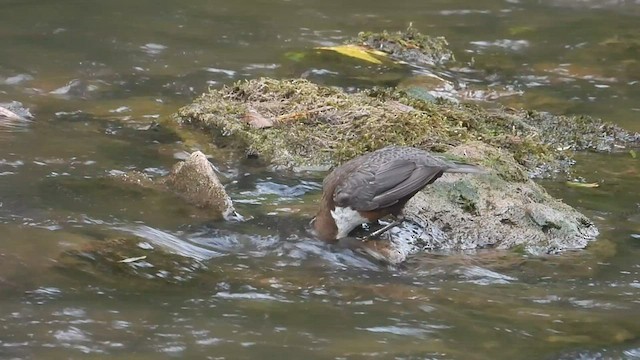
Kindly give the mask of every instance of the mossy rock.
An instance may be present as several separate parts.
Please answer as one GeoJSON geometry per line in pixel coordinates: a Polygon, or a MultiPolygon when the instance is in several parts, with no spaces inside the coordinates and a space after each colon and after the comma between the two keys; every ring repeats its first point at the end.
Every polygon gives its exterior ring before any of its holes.
{"type": "Polygon", "coordinates": [[[389,54],[392,58],[414,64],[424,64],[435,65],[444,63],[455,60],[454,54],[448,47],[448,43],[444,37],[433,37],[422,34],[411,26],[404,31],[392,32],[384,31],[380,33],[370,32],[360,32],[357,37],[350,42],[389,54]]]}
{"type": "Polygon", "coordinates": [[[500,176],[499,172],[492,170],[484,174],[445,174],[435,182],[416,194],[406,205],[404,213],[407,220],[397,227],[390,230],[386,238],[369,241],[360,246],[365,253],[385,262],[393,264],[403,263],[410,255],[426,250],[447,251],[460,251],[486,249],[510,250],[522,254],[544,254],[573,249],[582,249],[599,234],[598,229],[589,219],[576,210],[549,195],[542,187],[526,177],[524,170],[508,152],[477,141],[460,145],[445,154],[456,159],[465,158],[470,162],[476,162],[485,166],[487,159],[519,172],[513,177],[500,176]]]}
{"type": "MultiPolygon", "coordinates": [[[[176,119],[184,124],[190,124],[212,131],[215,143],[221,146],[232,146],[251,155],[261,157],[277,168],[300,169],[330,167],[366,152],[372,151],[390,144],[412,146],[438,152],[442,152],[466,142],[478,140],[507,151],[531,174],[542,174],[557,170],[566,170],[572,163],[571,150],[606,150],[628,145],[640,145],[640,134],[631,134],[616,126],[586,117],[568,117],[503,108],[488,110],[472,104],[457,104],[446,101],[426,101],[414,98],[401,91],[377,89],[349,94],[337,88],[317,85],[303,79],[281,80],[263,78],[255,80],[241,81],[221,89],[210,91],[178,111],[176,119]],[[263,120],[268,124],[262,128],[252,124],[252,116],[263,120]]],[[[514,176],[511,169],[495,164],[500,174],[506,178],[514,176]]]]}
{"type": "MultiPolygon", "coordinates": [[[[434,249],[465,250],[482,248],[517,249],[530,253],[552,253],[563,250],[583,248],[598,235],[598,229],[590,220],[576,210],[549,195],[541,186],[528,179],[520,181],[507,180],[492,173],[480,175],[467,175],[447,174],[411,199],[407,205],[405,211],[407,218],[422,229],[422,233],[417,236],[411,236],[408,242],[406,236],[397,244],[407,255],[425,248],[434,249]]],[[[453,155],[472,154],[472,157],[482,157],[497,158],[506,165],[516,169],[519,167],[511,155],[501,150],[478,142],[462,145],[452,150],[453,155]]],[[[395,231],[396,237],[402,237],[402,228],[395,231]]]]}

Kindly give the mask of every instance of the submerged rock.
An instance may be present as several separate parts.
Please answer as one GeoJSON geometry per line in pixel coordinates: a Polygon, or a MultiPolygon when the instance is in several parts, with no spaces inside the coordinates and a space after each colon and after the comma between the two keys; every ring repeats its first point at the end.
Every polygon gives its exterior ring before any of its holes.
{"type": "Polygon", "coordinates": [[[66,274],[88,276],[100,282],[122,284],[123,279],[130,278],[134,286],[151,286],[169,283],[174,284],[182,284],[192,281],[202,274],[206,267],[203,263],[194,258],[179,255],[150,247],[147,242],[142,239],[133,237],[125,237],[93,242],[81,249],[64,251],[56,260],[55,269],[66,274]]]}

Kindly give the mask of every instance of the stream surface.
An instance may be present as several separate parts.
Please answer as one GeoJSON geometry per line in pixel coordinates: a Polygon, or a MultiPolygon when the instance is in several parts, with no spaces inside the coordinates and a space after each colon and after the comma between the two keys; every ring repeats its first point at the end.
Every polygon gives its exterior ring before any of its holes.
{"type": "Polygon", "coordinates": [[[640,359],[640,153],[578,154],[577,174],[600,188],[569,188],[562,179],[540,181],[551,193],[587,214],[601,229],[601,237],[586,250],[547,257],[489,251],[460,254],[425,254],[416,256],[400,269],[389,269],[346,251],[335,251],[306,236],[304,229],[317,203],[322,174],[275,174],[251,161],[203,147],[221,171],[239,211],[255,218],[239,225],[211,221],[167,199],[131,192],[95,180],[115,171],[140,170],[154,176],[166,174],[176,159],[195,149],[163,131],[146,131],[149,123],[166,118],[207,89],[258,76],[298,77],[305,73],[311,80],[352,90],[374,85],[395,85],[401,80],[357,61],[337,65],[335,57],[309,63],[293,59],[317,46],[336,45],[364,30],[401,30],[411,23],[423,33],[446,36],[461,66],[445,73],[471,89],[512,89],[523,93],[498,99],[504,104],[563,114],[587,114],[640,132],[640,1],[562,0],[347,1],[335,0],[206,1],[144,0],[82,1],[4,0],[0,14],[0,102],[21,101],[34,115],[32,122],[0,122],[0,359],[164,359],[640,359]],[[104,271],[98,274],[59,270],[61,253],[135,235],[145,247],[168,248],[201,261],[194,281],[163,282],[164,268],[147,280],[104,271]]]}

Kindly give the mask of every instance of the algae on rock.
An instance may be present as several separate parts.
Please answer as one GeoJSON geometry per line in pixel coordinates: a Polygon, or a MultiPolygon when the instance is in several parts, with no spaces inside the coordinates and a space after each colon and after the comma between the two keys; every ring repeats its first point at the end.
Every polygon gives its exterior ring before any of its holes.
{"type": "Polygon", "coordinates": [[[226,220],[239,219],[240,217],[235,211],[233,204],[220,181],[213,170],[213,166],[202,152],[196,151],[191,154],[187,159],[176,164],[169,175],[162,179],[161,183],[189,203],[194,205],[199,208],[203,208],[210,209],[221,216],[226,220]]]}
{"type": "MultiPolygon", "coordinates": [[[[432,227],[439,229],[436,233],[423,232],[420,236],[414,237],[414,246],[421,248],[432,248],[458,250],[484,248],[508,249],[522,247],[530,253],[551,253],[562,250],[583,248],[599,234],[596,226],[586,217],[576,210],[551,196],[539,185],[528,179],[521,181],[508,181],[493,174],[474,176],[447,175],[410,199],[405,210],[406,217],[425,229],[432,227]]],[[[452,150],[455,155],[466,154],[472,162],[488,158],[499,158],[516,169],[520,167],[507,152],[477,142],[462,145],[452,150]]]]}

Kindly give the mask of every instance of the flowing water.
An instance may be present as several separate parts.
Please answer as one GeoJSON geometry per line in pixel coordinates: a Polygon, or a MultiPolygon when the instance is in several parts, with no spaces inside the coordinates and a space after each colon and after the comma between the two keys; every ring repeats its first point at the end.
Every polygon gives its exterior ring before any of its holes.
{"type": "Polygon", "coordinates": [[[315,82],[353,88],[397,83],[398,79],[366,66],[291,60],[317,46],[338,44],[362,30],[403,29],[411,22],[424,33],[446,36],[463,66],[448,74],[473,89],[515,89],[523,94],[500,99],[504,104],[561,113],[598,116],[636,131],[640,130],[640,1],[591,0],[363,1],[195,1],[147,0],[81,1],[3,0],[0,13],[0,102],[21,101],[35,115],[33,121],[0,123],[0,359],[136,358],[283,359],[640,359],[640,158],[629,153],[578,155],[577,173],[600,188],[568,188],[563,181],[545,180],[542,184],[552,193],[589,215],[601,227],[601,237],[585,251],[541,257],[510,253],[423,254],[399,269],[387,269],[346,251],[335,251],[305,236],[304,227],[313,212],[323,174],[275,174],[230,154],[219,154],[212,160],[220,169],[240,212],[255,217],[244,224],[225,224],[211,220],[168,198],[106,185],[98,179],[114,171],[139,170],[155,176],[165,174],[178,157],[194,148],[163,131],[145,131],[151,122],[167,117],[206,89],[257,76],[296,77],[306,73],[315,82]],[[107,268],[91,272],[61,267],[65,252],[96,247],[114,238],[134,236],[143,249],[162,247],[199,261],[185,265],[178,276],[160,268],[149,270],[149,279],[139,279],[107,268]]]}

